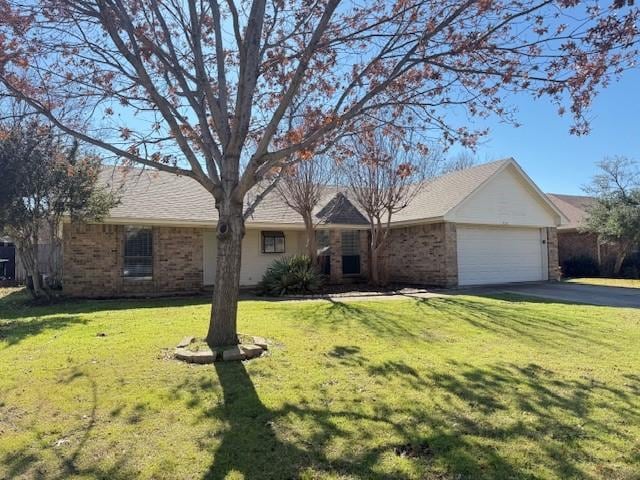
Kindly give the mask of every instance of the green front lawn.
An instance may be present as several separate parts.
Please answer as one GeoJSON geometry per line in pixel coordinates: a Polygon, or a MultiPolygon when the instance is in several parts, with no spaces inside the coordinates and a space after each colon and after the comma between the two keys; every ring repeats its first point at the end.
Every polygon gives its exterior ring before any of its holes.
{"type": "Polygon", "coordinates": [[[241,302],[239,330],[273,339],[270,356],[244,363],[191,366],[171,359],[172,347],[186,334],[204,332],[209,309],[205,299],[73,302],[53,307],[22,307],[19,293],[11,293],[0,305],[0,478],[202,478],[267,479],[308,478],[416,479],[579,478],[638,479],[640,460],[640,310],[567,305],[516,297],[486,298],[463,296],[437,299],[365,302],[241,302]]]}
{"type": "Polygon", "coordinates": [[[640,288],[640,279],[627,279],[605,278],[570,278],[572,279],[563,280],[567,283],[572,283],[592,285],[603,286],[623,287],[630,288],[640,288]]]}

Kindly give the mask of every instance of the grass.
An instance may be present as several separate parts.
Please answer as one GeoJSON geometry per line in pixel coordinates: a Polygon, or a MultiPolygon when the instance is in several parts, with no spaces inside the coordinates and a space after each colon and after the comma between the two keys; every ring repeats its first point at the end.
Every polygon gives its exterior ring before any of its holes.
{"type": "Polygon", "coordinates": [[[631,288],[640,288],[640,279],[629,279],[607,278],[573,278],[565,280],[565,282],[570,283],[584,284],[602,286],[622,287],[631,288]]]}
{"type": "Polygon", "coordinates": [[[0,287],[0,300],[5,299],[15,294],[20,300],[21,301],[23,300],[25,296],[23,293],[23,288],[21,287],[0,287]]]}
{"type": "Polygon", "coordinates": [[[510,296],[496,298],[460,297],[374,302],[283,302],[245,301],[240,304],[239,329],[274,341],[269,356],[248,362],[195,366],[171,360],[172,347],[186,334],[203,334],[210,308],[205,299],[90,301],[72,302],[49,307],[26,307],[18,291],[0,301],[0,478],[307,479],[493,479],[576,478],[639,479],[640,466],[640,310],[561,304],[510,296]]]}

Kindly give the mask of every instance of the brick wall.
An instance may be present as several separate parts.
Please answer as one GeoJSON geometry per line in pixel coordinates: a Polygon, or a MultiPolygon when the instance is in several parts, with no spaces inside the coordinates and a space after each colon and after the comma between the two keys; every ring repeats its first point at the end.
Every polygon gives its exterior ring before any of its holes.
{"type": "Polygon", "coordinates": [[[457,245],[456,226],[452,223],[434,223],[392,229],[387,242],[385,263],[387,271],[387,277],[390,282],[424,285],[443,286],[456,286],[458,281],[457,274],[457,245]]]}
{"type": "Polygon", "coordinates": [[[154,229],[154,241],[157,246],[154,250],[154,272],[160,272],[154,278],[157,290],[161,292],[177,291],[181,292],[198,290],[202,287],[203,279],[203,229],[185,228],[159,227],[154,229]]]}
{"type": "Polygon", "coordinates": [[[572,257],[587,256],[598,262],[598,246],[597,235],[588,233],[582,233],[575,231],[560,231],[558,234],[558,257],[560,265],[572,257]]]}
{"type": "Polygon", "coordinates": [[[71,296],[88,297],[100,297],[173,294],[196,292],[202,287],[203,263],[203,230],[194,228],[153,227],[153,276],[151,280],[129,279],[122,277],[125,227],[120,225],[85,224],[65,224],[63,231],[63,287],[64,293],[71,296]]]}
{"type": "Polygon", "coordinates": [[[342,247],[341,230],[329,230],[330,252],[330,283],[342,283],[342,247]]]}
{"type": "Polygon", "coordinates": [[[122,258],[120,237],[122,233],[122,227],[113,225],[65,224],[63,228],[63,289],[65,294],[73,296],[103,296],[114,295],[121,291],[122,258]]]}
{"type": "Polygon", "coordinates": [[[560,279],[559,255],[558,240],[558,234],[557,230],[554,226],[553,228],[546,228],[547,238],[548,260],[548,279],[551,281],[556,281],[560,279]]]}

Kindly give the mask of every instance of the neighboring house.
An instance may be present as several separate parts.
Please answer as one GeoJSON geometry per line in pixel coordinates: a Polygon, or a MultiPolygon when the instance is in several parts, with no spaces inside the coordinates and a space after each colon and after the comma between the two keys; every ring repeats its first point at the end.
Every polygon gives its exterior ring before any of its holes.
{"type": "Polygon", "coordinates": [[[547,196],[567,218],[568,222],[558,227],[558,250],[559,264],[562,265],[568,260],[579,257],[588,257],[592,259],[599,265],[601,264],[603,255],[603,246],[599,240],[598,235],[593,233],[584,232],[580,230],[581,225],[588,215],[588,210],[595,202],[595,198],[588,196],[568,195],[547,193],[547,196]]]}
{"type": "Polygon", "coordinates": [[[581,257],[589,257],[601,268],[601,272],[611,273],[617,252],[616,243],[602,242],[597,234],[583,231],[580,228],[588,215],[588,210],[596,201],[595,197],[585,196],[555,194],[547,193],[548,197],[567,218],[568,222],[558,227],[558,250],[559,262],[561,266],[569,260],[581,257]]]}
{"type": "MultiPolygon", "coordinates": [[[[29,275],[26,270],[18,249],[14,240],[8,237],[0,237],[0,281],[5,276],[7,281],[20,284],[27,284],[29,275]]],[[[62,258],[62,249],[59,241],[53,248],[50,239],[50,231],[47,226],[43,226],[41,232],[41,242],[38,246],[38,269],[44,278],[53,276],[56,278],[61,278],[62,258]]]]}
{"type": "MultiPolygon", "coordinates": [[[[385,255],[387,277],[390,282],[449,287],[454,286],[558,279],[556,227],[566,220],[561,212],[539,189],[512,158],[448,174],[428,182],[408,208],[395,215],[385,255]]],[[[121,188],[122,201],[101,224],[65,224],[63,230],[63,284],[66,294],[78,296],[102,296],[168,294],[197,291],[215,282],[216,212],[212,196],[193,179],[155,171],[127,171],[117,168],[104,171],[100,181],[114,188],[121,188]]],[[[324,263],[324,269],[336,283],[366,278],[369,254],[367,222],[345,193],[328,187],[318,210],[318,244],[324,263]]],[[[241,286],[252,286],[259,282],[267,266],[278,256],[304,253],[305,233],[300,217],[284,203],[275,191],[268,194],[247,221],[242,253],[241,286]]]]}

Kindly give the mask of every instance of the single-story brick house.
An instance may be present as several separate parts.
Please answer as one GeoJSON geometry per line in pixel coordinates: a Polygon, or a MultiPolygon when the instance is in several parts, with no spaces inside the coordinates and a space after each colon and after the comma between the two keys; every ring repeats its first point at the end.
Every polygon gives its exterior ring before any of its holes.
{"type": "MultiPolygon", "coordinates": [[[[448,174],[429,181],[410,205],[393,219],[385,261],[388,280],[392,282],[449,287],[453,286],[558,279],[557,227],[566,220],[562,213],[511,158],[448,174]]],[[[101,182],[121,191],[121,204],[114,208],[101,224],[64,224],[63,229],[63,288],[67,294],[75,296],[102,296],[168,294],[198,291],[215,283],[216,210],[211,195],[192,179],[154,171],[128,171],[112,168],[102,173],[101,182]]],[[[368,266],[368,231],[365,219],[345,193],[336,188],[327,188],[325,197],[318,209],[318,243],[324,261],[323,268],[334,283],[366,277],[368,266]]],[[[284,204],[277,192],[271,191],[246,222],[246,234],[243,241],[241,286],[256,285],[267,267],[277,256],[304,253],[304,228],[299,216],[284,204]]]]}
{"type": "Polygon", "coordinates": [[[613,267],[618,250],[615,243],[603,242],[597,234],[582,231],[581,227],[588,214],[588,210],[595,201],[595,197],[572,195],[557,194],[547,193],[548,197],[568,220],[558,227],[558,247],[559,265],[563,265],[568,261],[580,257],[589,257],[600,267],[602,273],[610,273],[613,267]]]}
{"type": "Polygon", "coordinates": [[[581,225],[587,216],[589,207],[595,202],[594,198],[589,196],[569,195],[549,193],[546,195],[566,217],[568,221],[558,227],[558,256],[560,265],[573,258],[585,256],[593,259],[596,263],[600,264],[603,252],[603,247],[596,234],[580,231],[581,225]]]}

